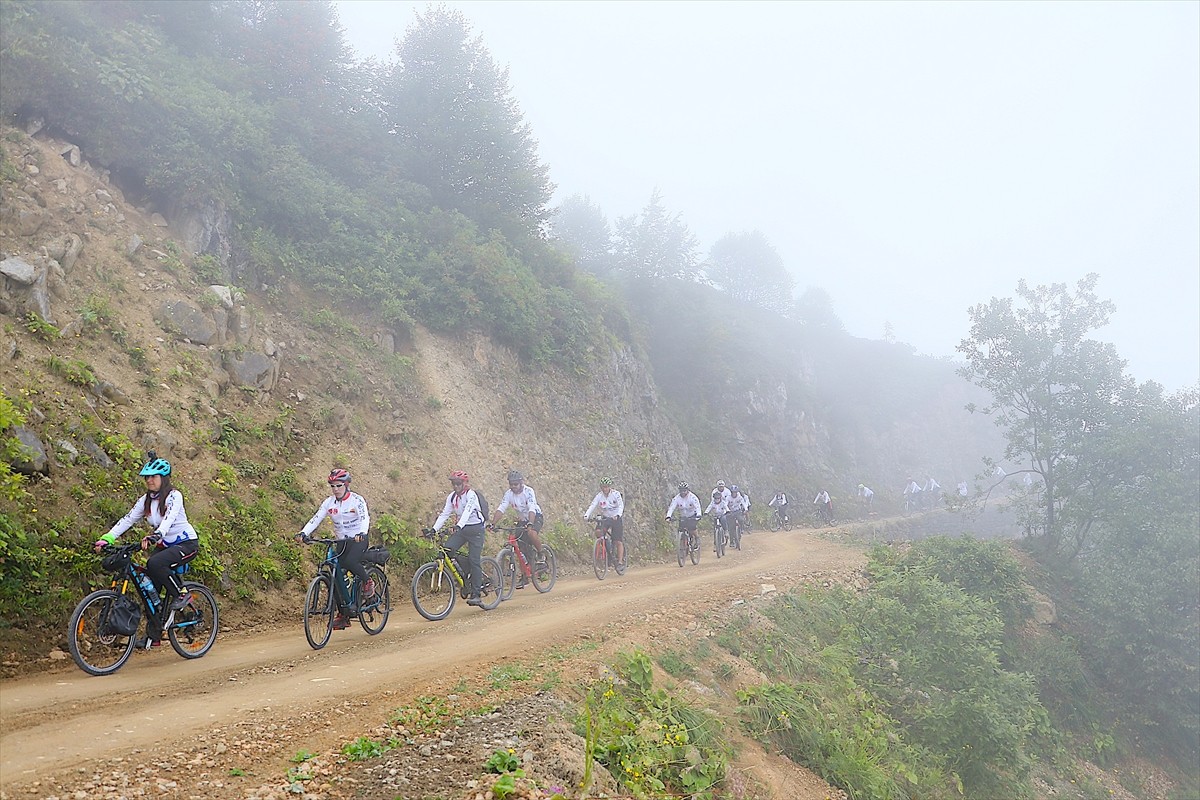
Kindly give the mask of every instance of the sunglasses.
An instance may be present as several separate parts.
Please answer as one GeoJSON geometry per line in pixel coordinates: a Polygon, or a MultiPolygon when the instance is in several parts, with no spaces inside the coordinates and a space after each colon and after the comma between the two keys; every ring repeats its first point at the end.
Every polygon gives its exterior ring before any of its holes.
{"type": "Polygon", "coordinates": [[[345,488],[346,484],[344,483],[332,483],[328,485],[334,489],[338,489],[345,488]]]}

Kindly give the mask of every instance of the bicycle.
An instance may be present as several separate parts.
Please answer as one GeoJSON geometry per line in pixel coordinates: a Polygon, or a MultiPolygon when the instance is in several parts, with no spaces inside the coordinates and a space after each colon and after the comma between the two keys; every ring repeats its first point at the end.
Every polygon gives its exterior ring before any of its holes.
{"type": "MultiPolygon", "coordinates": [[[[459,595],[465,600],[468,596],[466,555],[461,557],[445,548],[444,537],[437,543],[441,551],[437,558],[424,564],[415,571],[411,586],[412,600],[415,608],[426,620],[439,621],[446,618],[451,612],[459,595]]],[[[503,581],[499,564],[494,557],[481,557],[482,576],[480,598],[483,610],[494,610],[502,600],[503,581]]],[[[436,532],[424,529],[423,534],[426,538],[433,539],[436,532]]]]}
{"type": "Polygon", "coordinates": [[[713,516],[714,542],[714,550],[718,559],[724,556],[726,548],[726,538],[724,526],[724,516],[713,516]]]}
{"type": "Polygon", "coordinates": [[[729,547],[736,550],[740,551],[742,536],[745,530],[745,522],[744,524],[745,511],[735,514],[732,526],[728,526],[729,547]]]}
{"type": "Polygon", "coordinates": [[[607,574],[608,568],[612,567],[618,576],[622,576],[626,569],[626,563],[617,560],[615,548],[611,535],[610,525],[604,525],[606,518],[598,515],[595,519],[596,525],[594,533],[595,543],[593,550],[593,563],[594,573],[598,580],[604,580],[607,574]]]}
{"type": "Polygon", "coordinates": [[[787,531],[791,531],[791,521],[789,515],[783,514],[777,506],[773,512],[770,524],[770,528],[772,532],[777,532],[781,529],[787,531]]]}
{"type": "Polygon", "coordinates": [[[360,595],[362,588],[358,580],[352,580],[352,574],[341,568],[335,546],[338,540],[323,538],[309,538],[306,542],[328,545],[325,558],[307,589],[304,608],[304,630],[307,641],[314,650],[321,650],[330,640],[339,603],[335,602],[334,587],[338,587],[338,593],[351,618],[357,618],[366,633],[373,636],[382,632],[390,615],[390,590],[387,577],[382,567],[390,554],[383,548],[368,548],[364,566],[369,580],[375,582],[375,595],[364,600],[360,595]]]}
{"type": "Polygon", "coordinates": [[[497,554],[495,558],[499,566],[502,583],[500,594],[502,600],[509,600],[514,593],[519,574],[522,581],[531,580],[539,593],[549,592],[553,587],[557,578],[557,561],[552,548],[548,545],[542,545],[541,557],[531,566],[521,545],[524,533],[528,526],[528,522],[518,522],[514,527],[502,527],[488,526],[495,530],[507,534],[507,542],[497,554]]]}
{"type": "MultiPolygon", "coordinates": [[[[142,566],[132,562],[133,554],[142,548],[139,541],[117,547],[106,547],[100,552],[107,552],[101,563],[103,569],[112,575],[110,587],[94,591],[81,600],[71,615],[68,633],[69,650],[74,661],[86,673],[97,676],[112,674],[126,663],[136,646],[135,638],[144,612],[146,619],[146,639],[151,640],[156,618],[164,604],[142,566]]],[[[180,611],[170,611],[162,624],[173,649],[183,658],[194,659],[206,654],[215,641],[219,625],[218,607],[213,593],[202,584],[194,581],[181,581],[188,599],[180,611]]],[[[181,578],[189,571],[186,562],[173,570],[181,578]]]]}
{"type": "Polygon", "coordinates": [[[814,523],[815,527],[819,527],[832,526],[836,525],[836,521],[830,512],[823,506],[816,506],[813,513],[814,523]]]}
{"type": "Polygon", "coordinates": [[[677,555],[679,566],[682,568],[689,557],[693,565],[699,564],[699,538],[694,531],[690,532],[682,527],[683,518],[679,519],[680,526],[677,532],[677,555]]]}

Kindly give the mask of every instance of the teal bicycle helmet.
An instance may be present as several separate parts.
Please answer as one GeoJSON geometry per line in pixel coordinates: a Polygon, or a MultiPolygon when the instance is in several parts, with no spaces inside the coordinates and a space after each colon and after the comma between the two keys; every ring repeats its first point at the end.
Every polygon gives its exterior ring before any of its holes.
{"type": "Polygon", "coordinates": [[[171,465],[167,460],[160,458],[152,458],[141,470],[139,474],[144,477],[149,476],[170,476],[172,469],[171,465]]]}

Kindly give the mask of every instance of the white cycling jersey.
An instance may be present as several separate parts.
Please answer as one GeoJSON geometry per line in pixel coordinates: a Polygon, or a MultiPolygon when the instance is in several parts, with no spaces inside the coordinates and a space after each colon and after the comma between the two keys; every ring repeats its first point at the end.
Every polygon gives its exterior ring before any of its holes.
{"type": "Polygon", "coordinates": [[[589,518],[598,510],[603,517],[612,519],[623,515],[624,503],[620,492],[611,488],[606,496],[602,491],[597,494],[584,515],[585,519],[589,518]]]}
{"type": "Polygon", "coordinates": [[[743,494],[740,494],[730,497],[727,502],[728,507],[730,511],[747,511],[750,505],[747,497],[743,494]]]}
{"type": "Polygon", "coordinates": [[[781,492],[776,494],[774,498],[767,504],[770,506],[776,506],[780,507],[788,505],[788,499],[785,493],[781,492]]]}
{"type": "Polygon", "coordinates": [[[730,509],[723,497],[719,499],[710,501],[704,512],[706,514],[714,514],[723,515],[728,513],[730,509]]]}
{"type": "Polygon", "coordinates": [[[702,513],[699,498],[694,494],[689,491],[686,497],[681,497],[677,494],[673,496],[672,501],[666,513],[667,518],[672,516],[677,508],[683,516],[689,515],[695,517],[700,517],[702,513]]]}
{"type": "Polygon", "coordinates": [[[349,539],[368,533],[370,522],[369,512],[364,498],[354,492],[347,492],[346,496],[340,501],[331,495],[325,499],[317,511],[301,530],[304,535],[311,535],[326,517],[331,521],[335,539],[340,540],[349,539]]]}
{"type": "Polygon", "coordinates": [[[152,496],[148,516],[145,510],[145,496],[139,499],[127,514],[114,524],[108,533],[115,539],[139,522],[144,519],[162,539],[164,544],[170,546],[184,541],[198,539],[197,533],[187,519],[181,492],[177,489],[172,489],[167,496],[165,513],[160,512],[158,498],[152,496]]]}
{"type": "Polygon", "coordinates": [[[535,493],[532,487],[524,485],[521,492],[515,493],[510,489],[506,491],[502,500],[495,510],[501,515],[510,507],[516,508],[519,520],[530,522],[542,511],[536,500],[535,493]]]}
{"type": "Polygon", "coordinates": [[[443,510],[433,525],[435,531],[440,530],[451,514],[457,515],[456,527],[460,528],[485,522],[481,511],[476,493],[473,489],[469,489],[461,495],[453,491],[448,496],[443,510]]]}

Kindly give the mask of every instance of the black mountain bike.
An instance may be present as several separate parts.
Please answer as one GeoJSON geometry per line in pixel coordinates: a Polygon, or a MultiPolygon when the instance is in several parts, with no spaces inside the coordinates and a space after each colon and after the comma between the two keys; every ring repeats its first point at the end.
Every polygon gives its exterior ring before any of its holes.
{"type": "MultiPolygon", "coordinates": [[[[105,548],[101,567],[112,575],[110,588],[93,591],[78,604],[71,616],[68,634],[69,650],[76,664],[90,675],[110,675],[126,663],[136,646],[135,638],[144,614],[146,621],[146,639],[158,639],[159,629],[165,631],[173,649],[184,658],[194,659],[204,656],[214,643],[218,630],[218,606],[211,591],[198,582],[181,581],[188,599],[180,611],[167,611],[166,620],[160,622],[159,617],[165,606],[142,566],[132,562],[132,557],[141,547],[140,542],[105,548]]],[[[188,565],[184,564],[174,570],[181,577],[188,571],[188,565]]]]}
{"type": "Polygon", "coordinates": [[[341,568],[337,558],[334,539],[309,538],[309,542],[328,545],[326,555],[306,593],[304,609],[304,627],[306,639],[314,650],[322,649],[330,639],[339,605],[334,596],[335,590],[339,593],[341,605],[347,608],[350,618],[356,617],[367,634],[376,635],[384,629],[390,615],[390,591],[387,577],[382,567],[388,557],[388,551],[381,547],[369,548],[364,559],[367,577],[375,582],[375,594],[369,598],[361,598],[362,587],[352,574],[341,568]]]}
{"type": "Polygon", "coordinates": [[[713,516],[714,536],[714,550],[719,560],[725,554],[726,546],[726,536],[723,516],[713,516]]]}
{"type": "Polygon", "coordinates": [[[683,567],[686,561],[690,558],[692,564],[696,566],[699,562],[699,537],[695,531],[688,531],[682,525],[684,518],[680,518],[677,533],[677,555],[679,567],[683,567]]]}
{"type": "Polygon", "coordinates": [[[780,530],[790,531],[792,526],[790,516],[780,510],[778,507],[774,507],[771,519],[770,527],[771,531],[776,532],[780,530]]]}

